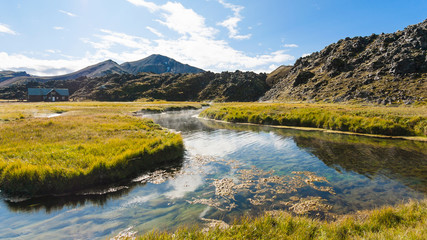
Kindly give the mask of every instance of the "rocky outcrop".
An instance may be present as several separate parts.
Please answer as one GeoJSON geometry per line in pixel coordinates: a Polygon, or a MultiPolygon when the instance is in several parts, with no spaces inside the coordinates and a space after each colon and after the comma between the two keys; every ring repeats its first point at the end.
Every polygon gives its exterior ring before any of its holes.
{"type": "Polygon", "coordinates": [[[261,100],[297,100],[330,101],[336,102],[356,100],[386,104],[394,102],[399,103],[410,103],[416,101],[425,101],[427,97],[427,20],[421,23],[409,26],[403,30],[388,34],[373,35],[365,37],[346,38],[328,46],[322,50],[297,60],[291,69],[283,69],[282,78],[261,100]]]}

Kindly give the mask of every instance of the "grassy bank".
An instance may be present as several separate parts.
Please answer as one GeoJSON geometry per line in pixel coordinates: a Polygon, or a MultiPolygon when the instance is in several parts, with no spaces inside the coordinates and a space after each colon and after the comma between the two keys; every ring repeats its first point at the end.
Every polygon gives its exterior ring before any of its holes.
{"type": "Polygon", "coordinates": [[[130,116],[129,112],[141,109],[142,104],[128,103],[128,105],[107,103],[61,103],[56,105],[43,103],[35,104],[18,103],[0,107],[4,111],[9,108],[29,114],[22,117],[0,123],[0,189],[6,193],[16,195],[30,195],[50,193],[62,193],[89,187],[121,181],[137,175],[143,171],[154,168],[159,164],[166,161],[171,161],[182,156],[183,152],[183,142],[181,136],[163,129],[149,120],[130,116]],[[42,112],[67,112],[63,115],[52,118],[36,117],[30,113],[35,111],[42,112]]]}
{"type": "Polygon", "coordinates": [[[199,116],[213,119],[234,122],[261,124],[303,127],[309,127],[352,132],[358,133],[394,136],[427,136],[427,107],[423,106],[413,107],[389,107],[334,104],[280,103],[225,103],[223,104],[216,104],[203,111],[199,116]]]}
{"type": "Polygon", "coordinates": [[[130,114],[133,112],[145,111],[158,112],[162,112],[170,110],[197,109],[202,107],[204,104],[197,102],[169,102],[165,101],[143,102],[99,102],[90,101],[86,102],[57,102],[53,103],[41,102],[0,102],[0,124],[3,123],[16,120],[37,117],[45,117],[53,113],[64,113],[76,115],[87,115],[103,113],[126,114],[130,114]]]}
{"type": "Polygon", "coordinates": [[[248,218],[244,218],[229,227],[223,224],[205,231],[198,227],[188,228],[183,227],[172,233],[152,232],[139,237],[138,239],[427,239],[427,200],[419,202],[412,202],[395,207],[387,207],[377,210],[367,211],[342,217],[335,221],[331,222],[322,221],[300,216],[293,216],[284,212],[279,212],[267,213],[263,216],[254,219],[248,218]]]}

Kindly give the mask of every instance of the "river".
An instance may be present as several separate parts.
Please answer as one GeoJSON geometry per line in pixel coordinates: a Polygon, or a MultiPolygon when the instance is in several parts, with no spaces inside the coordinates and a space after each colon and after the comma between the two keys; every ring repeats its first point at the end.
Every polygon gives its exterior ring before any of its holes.
{"type": "Polygon", "coordinates": [[[173,231],[178,225],[206,224],[216,219],[229,223],[242,216],[257,216],[265,211],[284,210],[324,219],[333,219],[336,215],[401,203],[409,199],[421,199],[427,197],[427,142],[396,140],[328,133],[317,131],[306,131],[226,123],[200,119],[196,117],[200,110],[186,111],[144,115],[162,126],[182,134],[186,150],[184,158],[172,166],[164,166],[153,172],[145,173],[128,183],[84,191],[77,194],[62,196],[50,196],[33,199],[7,199],[1,196],[0,205],[0,239],[104,239],[113,237],[122,232],[142,234],[153,229],[173,231]]]}

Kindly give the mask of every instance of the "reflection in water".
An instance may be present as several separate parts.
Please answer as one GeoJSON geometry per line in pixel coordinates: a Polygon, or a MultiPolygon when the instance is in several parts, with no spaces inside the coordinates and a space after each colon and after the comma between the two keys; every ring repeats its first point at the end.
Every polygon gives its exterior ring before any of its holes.
{"type": "Polygon", "coordinates": [[[88,203],[94,204],[102,207],[109,200],[117,199],[128,193],[130,188],[127,186],[121,186],[123,187],[111,188],[110,192],[102,194],[72,194],[65,196],[47,196],[36,198],[29,199],[22,201],[5,201],[7,205],[8,209],[14,212],[26,212],[28,213],[43,210],[47,213],[49,213],[63,209],[64,207],[71,208],[76,208],[84,205],[88,203]]]}
{"type": "Polygon", "coordinates": [[[327,165],[334,168],[338,171],[350,171],[365,175],[370,178],[380,177],[383,176],[392,179],[397,180],[415,190],[427,193],[427,146],[421,152],[416,149],[405,149],[392,146],[386,146],[372,145],[362,142],[349,144],[340,142],[335,142],[325,139],[301,137],[295,137],[295,141],[297,145],[303,148],[308,148],[315,155],[327,165]]]}
{"type": "Polygon", "coordinates": [[[232,124],[208,120],[203,120],[204,124],[211,127],[230,129],[240,131],[270,131],[280,136],[293,139],[297,146],[310,152],[327,165],[340,172],[344,171],[357,173],[372,178],[385,176],[390,179],[397,180],[411,188],[417,191],[427,193],[427,142],[377,138],[329,133],[318,131],[302,131],[290,129],[270,128],[260,126],[232,124]]]}
{"type": "Polygon", "coordinates": [[[182,133],[186,150],[184,160],[177,166],[166,166],[144,174],[134,180],[114,186],[67,196],[45,197],[18,202],[0,201],[0,239],[59,239],[104,239],[117,235],[137,232],[141,234],[153,229],[172,230],[179,225],[206,224],[223,226],[244,215],[257,214],[266,210],[286,209],[297,214],[318,214],[328,216],[377,207],[386,204],[396,204],[410,198],[424,198],[426,194],[427,143],[410,141],[384,139],[326,133],[317,131],[304,131],[257,126],[230,124],[196,118],[199,110],[146,115],[162,126],[182,133]]]}
{"type": "Polygon", "coordinates": [[[169,178],[173,178],[182,167],[183,159],[178,159],[176,162],[164,164],[155,169],[150,170],[131,182],[122,183],[123,185],[111,185],[94,188],[71,194],[56,196],[45,196],[21,200],[10,199],[8,198],[4,199],[9,209],[14,212],[34,212],[43,210],[47,213],[60,210],[65,207],[70,208],[76,208],[84,205],[88,203],[102,207],[110,200],[119,199],[126,195],[134,188],[143,186],[147,181],[151,181],[152,178],[148,177],[145,182],[137,179],[147,176],[156,176],[156,178],[162,177],[165,181],[169,178]],[[160,172],[163,173],[162,175],[156,174],[160,172]]]}

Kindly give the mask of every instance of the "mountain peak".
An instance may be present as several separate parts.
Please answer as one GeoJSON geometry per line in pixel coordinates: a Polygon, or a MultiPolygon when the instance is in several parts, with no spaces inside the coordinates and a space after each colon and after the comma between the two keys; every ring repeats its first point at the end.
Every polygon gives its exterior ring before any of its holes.
{"type": "Polygon", "coordinates": [[[137,74],[141,72],[148,72],[157,73],[157,74],[170,72],[171,73],[197,73],[204,72],[204,70],[185,64],[183,64],[171,58],[158,54],[153,54],[143,59],[131,62],[127,62],[120,65],[125,70],[132,74],[137,74]]]}

